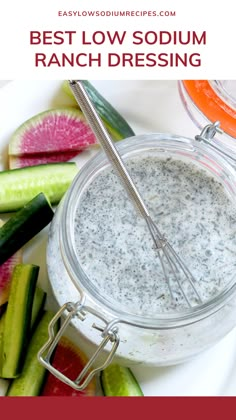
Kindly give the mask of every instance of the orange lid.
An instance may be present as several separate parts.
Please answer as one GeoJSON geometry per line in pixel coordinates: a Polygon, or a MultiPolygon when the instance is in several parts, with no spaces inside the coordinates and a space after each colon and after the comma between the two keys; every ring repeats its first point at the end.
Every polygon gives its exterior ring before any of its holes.
{"type": "Polygon", "coordinates": [[[209,81],[205,80],[185,80],[182,82],[186,91],[198,109],[212,122],[219,121],[220,125],[224,132],[235,138],[236,138],[236,111],[227,101],[220,97],[218,92],[214,89],[209,81]]]}

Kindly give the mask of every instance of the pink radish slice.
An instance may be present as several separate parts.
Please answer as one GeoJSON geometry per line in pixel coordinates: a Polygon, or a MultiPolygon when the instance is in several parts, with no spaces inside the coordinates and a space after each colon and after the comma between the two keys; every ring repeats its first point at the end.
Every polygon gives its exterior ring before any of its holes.
{"type": "Polygon", "coordinates": [[[72,159],[80,153],[82,153],[80,151],[76,152],[77,151],[74,151],[70,152],[62,153],[44,154],[40,155],[40,154],[35,155],[19,156],[9,156],[9,168],[12,169],[37,165],[51,163],[61,162],[65,162],[72,159]]]}
{"type": "Polygon", "coordinates": [[[9,294],[11,278],[13,270],[16,264],[18,264],[22,262],[22,252],[23,251],[19,250],[3,264],[0,267],[0,306],[7,302],[9,294]]]}
{"type": "Polygon", "coordinates": [[[10,140],[9,147],[9,155],[18,156],[25,156],[43,155],[65,153],[73,151],[81,151],[92,145],[98,143],[83,115],[79,110],[72,108],[61,108],[46,111],[36,115],[21,125],[15,132],[10,140]]]}
{"type": "MultiPolygon", "coordinates": [[[[19,250],[3,264],[1,265],[0,266],[0,306],[1,306],[8,301],[8,299],[10,287],[11,278],[15,265],[21,263],[22,261],[22,250],[19,250]]],[[[4,223],[1,219],[0,222],[0,228],[4,223]]]]}

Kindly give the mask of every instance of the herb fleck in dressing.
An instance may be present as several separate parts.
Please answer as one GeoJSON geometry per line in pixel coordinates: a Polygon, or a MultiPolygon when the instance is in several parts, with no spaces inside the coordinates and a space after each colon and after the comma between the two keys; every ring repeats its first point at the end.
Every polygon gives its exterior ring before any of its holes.
{"type": "MultiPolygon", "coordinates": [[[[78,260],[92,285],[110,304],[132,314],[149,316],[183,309],[186,304],[175,281],[171,279],[171,286],[174,292],[174,301],[172,300],[161,269],[157,253],[153,248],[153,243],[144,221],[135,211],[116,175],[109,168],[96,177],[85,192],[75,215],[75,243],[78,260]]],[[[183,260],[196,279],[196,286],[204,302],[220,293],[234,277],[236,262],[236,209],[226,194],[221,184],[205,171],[193,164],[171,158],[161,159],[149,157],[133,158],[126,162],[130,172],[156,224],[183,260]]],[[[184,283],[185,292],[191,297],[191,288],[184,283]]]]}

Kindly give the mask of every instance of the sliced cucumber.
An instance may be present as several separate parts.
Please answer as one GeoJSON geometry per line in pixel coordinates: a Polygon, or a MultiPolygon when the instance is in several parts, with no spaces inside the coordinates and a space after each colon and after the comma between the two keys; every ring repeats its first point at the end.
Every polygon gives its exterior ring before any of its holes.
{"type": "Polygon", "coordinates": [[[29,339],[32,309],[33,300],[39,269],[39,267],[31,264],[20,264],[15,267],[13,272],[8,303],[4,322],[3,339],[2,351],[1,372],[1,376],[5,378],[12,378],[16,377],[20,374],[22,367],[22,362],[25,356],[25,352],[29,339]]]}
{"type": "Polygon", "coordinates": [[[103,96],[101,95],[89,81],[85,80],[84,83],[87,91],[97,110],[100,115],[106,122],[109,126],[111,133],[114,131],[119,134],[118,140],[133,136],[135,134],[132,129],[127,122],[103,96]]]}
{"type": "MultiPolygon", "coordinates": [[[[127,122],[121,115],[97,90],[89,81],[85,80],[83,82],[88,94],[94,105],[98,113],[102,119],[114,140],[119,140],[136,135],[127,122]]],[[[70,88],[68,81],[64,81],[63,86],[64,91],[75,101],[74,96],[70,88]]],[[[78,105],[76,101],[77,107],[78,105]]]]}
{"type": "MultiPolygon", "coordinates": [[[[34,295],[32,309],[31,319],[30,330],[30,334],[31,334],[38,322],[42,315],[46,298],[46,292],[45,292],[40,288],[36,286],[36,289],[34,295]]],[[[0,371],[1,373],[2,360],[3,340],[4,324],[6,316],[6,310],[2,315],[0,319],[0,371]]]]}
{"type": "Polygon", "coordinates": [[[4,325],[6,316],[6,312],[4,312],[1,317],[0,320],[0,375],[1,377],[2,366],[2,362],[3,352],[2,354],[3,348],[3,341],[4,325]]]}
{"type": "Polygon", "coordinates": [[[3,264],[9,258],[19,249],[25,244],[46,226],[49,224],[53,217],[54,213],[46,196],[42,192],[13,215],[0,229],[0,264],[3,264]]]}
{"type": "Polygon", "coordinates": [[[8,390],[7,396],[39,396],[44,382],[47,371],[38,361],[37,356],[38,352],[48,339],[48,325],[54,315],[51,311],[46,311],[43,315],[37,326],[29,344],[27,351],[26,357],[21,375],[17,378],[13,380],[8,390]]]}
{"type": "Polygon", "coordinates": [[[58,203],[70,185],[78,171],[77,167],[75,162],[65,162],[61,163],[53,163],[27,167],[0,172],[0,213],[16,211],[21,208],[38,194],[42,192],[46,194],[52,205],[58,203]]]}
{"type": "Polygon", "coordinates": [[[31,327],[30,325],[31,331],[35,328],[35,327],[37,324],[39,319],[40,319],[43,312],[44,307],[46,299],[46,292],[43,291],[40,287],[36,287],[36,289],[34,295],[32,310],[31,321],[31,327]]]}
{"type": "Polygon", "coordinates": [[[136,379],[130,369],[126,367],[120,366],[117,364],[113,364],[104,369],[101,373],[101,385],[105,396],[143,396],[143,393],[136,379]]]}

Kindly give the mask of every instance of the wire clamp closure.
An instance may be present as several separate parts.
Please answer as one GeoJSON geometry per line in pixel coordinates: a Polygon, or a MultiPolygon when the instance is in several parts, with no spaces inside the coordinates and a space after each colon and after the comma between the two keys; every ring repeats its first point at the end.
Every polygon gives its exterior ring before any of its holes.
{"type": "Polygon", "coordinates": [[[220,129],[220,123],[221,122],[217,121],[204,127],[200,134],[195,136],[195,139],[199,141],[208,141],[212,140],[216,133],[223,134],[223,130],[220,129]]]}
{"type": "Polygon", "coordinates": [[[220,123],[221,122],[217,121],[213,123],[206,125],[203,129],[200,134],[195,136],[195,140],[200,141],[198,142],[203,142],[209,145],[216,151],[219,153],[234,166],[235,166],[236,160],[229,154],[225,151],[224,151],[214,143],[212,141],[216,133],[221,134],[225,133],[224,132],[220,127],[220,123]]]}
{"type": "Polygon", "coordinates": [[[73,303],[69,302],[63,305],[51,321],[48,328],[49,336],[48,340],[38,353],[38,361],[57,378],[74,389],[79,391],[85,389],[95,374],[106,368],[112,361],[119,344],[118,328],[117,327],[118,320],[114,320],[109,323],[94,309],[85,305],[81,302],[73,303]],[[60,339],[73,318],[75,317],[84,322],[88,313],[89,313],[103,321],[104,326],[93,323],[92,327],[101,332],[102,341],[98,346],[94,353],[75,380],[70,379],[52,365],[52,359],[53,353],[60,339]],[[105,358],[101,363],[97,367],[93,367],[98,358],[109,343],[110,343],[110,350],[106,350],[105,358]],[[58,321],[61,321],[61,327],[57,330],[58,321]]]}

